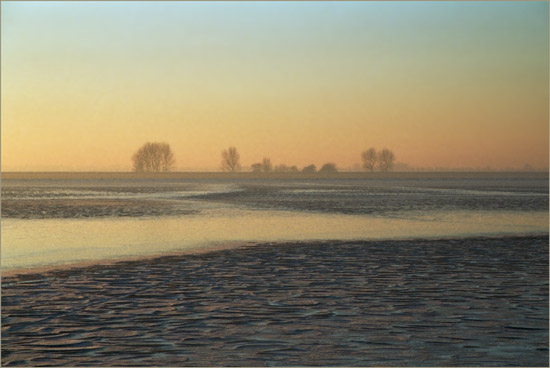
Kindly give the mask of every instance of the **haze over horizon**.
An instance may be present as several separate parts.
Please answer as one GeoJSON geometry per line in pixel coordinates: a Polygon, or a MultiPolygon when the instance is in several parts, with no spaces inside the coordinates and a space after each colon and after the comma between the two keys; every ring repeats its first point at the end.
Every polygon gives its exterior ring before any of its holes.
{"type": "Polygon", "coordinates": [[[145,141],[169,142],[176,157],[175,171],[220,171],[221,151],[231,145],[238,148],[243,168],[268,157],[276,164],[303,166],[331,162],[346,170],[360,163],[360,153],[370,147],[392,149],[398,161],[417,168],[521,169],[528,165],[537,170],[548,170],[549,67],[549,2],[83,2],[1,2],[1,107],[1,171],[131,171],[131,156],[145,141]]]}

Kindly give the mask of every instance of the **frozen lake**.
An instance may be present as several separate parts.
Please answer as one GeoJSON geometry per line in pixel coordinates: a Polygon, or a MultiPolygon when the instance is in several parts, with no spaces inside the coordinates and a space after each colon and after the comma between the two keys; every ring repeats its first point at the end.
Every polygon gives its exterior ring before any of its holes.
{"type": "Polygon", "coordinates": [[[266,242],[324,240],[346,240],[438,238],[480,236],[548,234],[548,177],[541,174],[490,177],[472,174],[453,177],[426,178],[395,174],[394,178],[332,179],[180,179],[176,178],[142,179],[3,179],[2,184],[2,269],[7,271],[84,262],[92,262],[206,250],[266,242]]]}

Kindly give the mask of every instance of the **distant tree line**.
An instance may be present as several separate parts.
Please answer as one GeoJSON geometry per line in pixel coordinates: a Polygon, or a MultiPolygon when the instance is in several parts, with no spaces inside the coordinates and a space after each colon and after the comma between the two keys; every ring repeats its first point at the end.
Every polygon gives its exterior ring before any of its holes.
{"type": "MultiPolygon", "coordinates": [[[[303,167],[300,171],[296,165],[290,166],[283,164],[273,167],[269,158],[264,158],[261,163],[256,163],[251,166],[252,172],[275,172],[280,173],[285,172],[296,173],[300,172],[305,173],[316,173],[317,171],[316,166],[313,164],[303,167]]],[[[325,163],[322,167],[318,172],[323,173],[338,172],[336,165],[333,163],[325,163]]]]}
{"type": "MultiPolygon", "coordinates": [[[[270,158],[263,158],[262,162],[255,163],[251,165],[252,172],[263,173],[275,172],[276,173],[296,173],[300,172],[305,173],[317,173],[316,167],[313,163],[301,169],[300,171],[296,165],[290,166],[283,164],[274,167],[270,158]]],[[[230,147],[229,149],[222,151],[222,170],[234,172],[236,167],[240,170],[239,159],[239,155],[235,147],[230,147]]],[[[331,173],[338,172],[337,166],[333,163],[325,163],[318,172],[321,173],[331,173]]]]}
{"type": "MultiPolygon", "coordinates": [[[[132,156],[133,166],[133,170],[137,172],[167,172],[172,170],[175,164],[175,158],[169,144],[162,142],[147,142],[132,156]]],[[[296,173],[300,172],[305,173],[333,173],[338,172],[337,164],[330,162],[324,164],[318,171],[314,164],[308,165],[299,170],[297,166],[288,166],[284,163],[277,166],[272,165],[270,158],[264,158],[262,162],[251,164],[252,172],[265,173],[273,172],[280,173],[287,172],[292,173],[296,173]]],[[[388,171],[392,169],[395,161],[395,154],[390,150],[385,148],[378,152],[374,148],[370,148],[362,153],[361,157],[364,169],[372,172],[376,168],[384,172],[388,171]]],[[[222,151],[221,170],[231,172],[241,171],[240,156],[236,148],[232,146],[222,151]]]]}

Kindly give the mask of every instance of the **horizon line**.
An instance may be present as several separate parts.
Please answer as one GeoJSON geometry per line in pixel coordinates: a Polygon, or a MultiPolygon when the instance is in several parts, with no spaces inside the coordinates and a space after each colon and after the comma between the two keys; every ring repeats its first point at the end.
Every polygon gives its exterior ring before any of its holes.
{"type": "MultiPolygon", "coordinates": [[[[304,173],[300,171],[291,172],[285,171],[258,172],[247,170],[242,170],[234,172],[219,170],[174,170],[163,172],[138,172],[131,170],[0,170],[0,173],[113,173],[146,174],[173,174],[184,173],[188,174],[197,173],[201,174],[205,173],[212,174],[263,174],[292,174],[296,175],[311,174],[325,174],[318,171],[311,173],[304,173]]],[[[515,168],[495,169],[487,168],[417,168],[419,169],[403,170],[375,171],[340,169],[332,174],[346,173],[359,174],[385,174],[392,173],[445,172],[523,172],[527,173],[531,172],[535,173],[546,172],[550,172],[550,168],[531,168],[529,169],[515,168]]]]}

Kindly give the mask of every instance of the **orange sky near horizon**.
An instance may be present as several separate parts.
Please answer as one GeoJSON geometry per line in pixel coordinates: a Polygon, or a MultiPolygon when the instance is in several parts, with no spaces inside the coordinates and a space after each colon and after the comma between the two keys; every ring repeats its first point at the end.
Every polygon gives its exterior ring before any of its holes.
{"type": "Polygon", "coordinates": [[[332,162],[345,169],[360,163],[360,153],[369,147],[393,149],[398,161],[416,168],[464,168],[521,169],[527,164],[537,169],[548,169],[548,3],[320,3],[200,3],[174,2],[68,3],[2,2],[2,171],[130,171],[132,154],[146,141],[168,141],[176,156],[176,170],[220,170],[221,150],[236,145],[244,167],[270,156],[272,163],[302,166],[332,162]]]}

